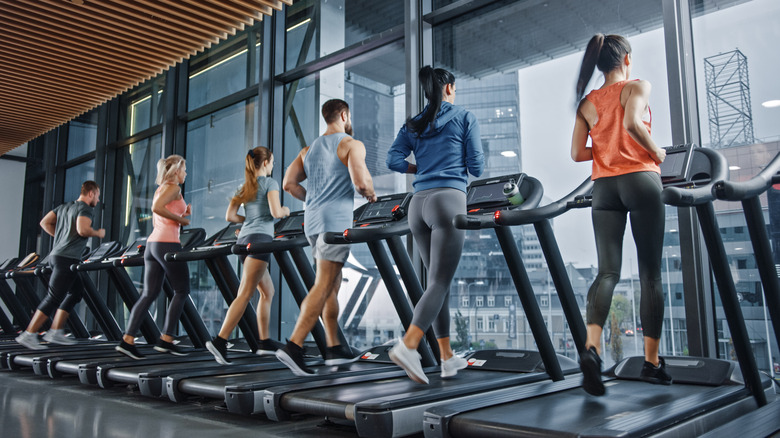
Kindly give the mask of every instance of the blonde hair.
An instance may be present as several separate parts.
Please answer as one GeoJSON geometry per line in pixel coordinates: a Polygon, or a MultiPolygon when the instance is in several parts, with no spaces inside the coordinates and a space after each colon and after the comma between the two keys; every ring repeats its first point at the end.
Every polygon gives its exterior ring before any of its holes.
{"type": "Polygon", "coordinates": [[[178,173],[181,167],[185,163],[185,159],[181,155],[174,154],[159,160],[157,164],[157,173],[156,184],[161,185],[166,182],[172,180],[174,176],[178,173]]]}
{"type": "Polygon", "coordinates": [[[231,201],[241,204],[254,200],[257,194],[258,188],[257,179],[255,175],[255,170],[261,168],[265,162],[270,160],[272,156],[271,151],[265,147],[259,146],[249,150],[245,158],[245,182],[231,201]]]}

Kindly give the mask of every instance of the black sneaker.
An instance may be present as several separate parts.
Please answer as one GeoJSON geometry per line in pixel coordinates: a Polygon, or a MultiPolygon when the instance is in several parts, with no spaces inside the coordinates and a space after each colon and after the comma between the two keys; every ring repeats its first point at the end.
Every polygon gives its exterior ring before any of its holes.
{"type": "Polygon", "coordinates": [[[212,339],[211,341],[207,341],[205,345],[207,349],[214,357],[217,362],[223,365],[229,365],[233,363],[228,360],[227,345],[227,341],[217,336],[212,339]]]}
{"type": "Polygon", "coordinates": [[[275,355],[276,352],[285,346],[284,344],[275,340],[269,338],[260,340],[258,348],[254,353],[261,356],[275,355]]]}
{"type": "Polygon", "coordinates": [[[331,347],[327,347],[325,357],[325,365],[331,366],[334,365],[340,365],[350,363],[355,361],[362,357],[360,353],[355,353],[350,347],[341,345],[331,347]]]}
{"type": "Polygon", "coordinates": [[[165,341],[161,339],[158,339],[157,343],[154,347],[154,350],[164,353],[168,353],[177,356],[185,356],[189,353],[183,351],[177,346],[172,343],[165,341]]]}
{"type": "Polygon", "coordinates": [[[671,385],[673,380],[670,374],[666,370],[665,362],[663,358],[659,356],[659,364],[657,367],[647,361],[644,362],[640,375],[640,380],[654,384],[671,385]]]}
{"type": "Polygon", "coordinates": [[[583,374],[583,389],[588,393],[595,396],[601,396],[605,394],[605,387],[602,381],[601,371],[602,361],[598,355],[595,347],[591,347],[580,355],[580,368],[583,374]]]}
{"type": "Polygon", "coordinates": [[[314,371],[306,366],[303,357],[303,348],[293,343],[288,341],[288,343],[282,348],[276,351],[275,356],[297,376],[309,376],[316,375],[314,371]]]}
{"type": "Polygon", "coordinates": [[[115,347],[115,350],[133,359],[140,360],[145,358],[145,356],[139,352],[137,348],[134,344],[130,344],[124,341],[123,340],[120,344],[115,347]]]}

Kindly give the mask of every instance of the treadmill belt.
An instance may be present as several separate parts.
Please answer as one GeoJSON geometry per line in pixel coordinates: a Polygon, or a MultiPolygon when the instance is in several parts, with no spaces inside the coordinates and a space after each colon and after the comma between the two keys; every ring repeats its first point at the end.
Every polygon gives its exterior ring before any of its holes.
{"type": "Polygon", "coordinates": [[[449,431],[452,436],[533,437],[553,436],[558,437],[602,437],[636,435],[643,435],[688,417],[726,404],[744,396],[747,392],[743,386],[734,385],[717,387],[676,384],[669,386],[654,385],[637,381],[613,380],[604,383],[607,387],[607,395],[602,397],[589,396],[580,388],[560,392],[462,413],[449,420],[449,431]]]}

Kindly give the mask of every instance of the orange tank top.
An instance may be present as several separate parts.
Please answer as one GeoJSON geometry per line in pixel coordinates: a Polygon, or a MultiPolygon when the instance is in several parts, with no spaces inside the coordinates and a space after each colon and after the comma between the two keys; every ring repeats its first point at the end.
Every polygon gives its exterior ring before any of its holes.
{"type": "MultiPolygon", "coordinates": [[[[164,242],[179,243],[180,239],[179,235],[180,229],[180,223],[153,213],[153,230],[146,242],[164,242]]],[[[181,216],[185,213],[187,205],[183,198],[169,202],[165,207],[171,212],[176,215],[181,216]]],[[[156,190],[153,198],[153,202],[158,199],[163,185],[161,185],[156,190]]]]}
{"type": "MultiPolygon", "coordinates": [[[[594,104],[598,116],[598,120],[589,133],[592,140],[592,154],[593,158],[592,175],[592,180],[604,177],[608,177],[644,171],[652,171],[660,174],[660,169],[648,152],[643,148],[631,137],[623,126],[623,121],[625,110],[619,101],[623,89],[628,81],[622,81],[603,88],[591,91],[585,98],[594,104]]],[[[651,115],[649,120],[643,121],[649,133],[651,132],[651,115]]]]}

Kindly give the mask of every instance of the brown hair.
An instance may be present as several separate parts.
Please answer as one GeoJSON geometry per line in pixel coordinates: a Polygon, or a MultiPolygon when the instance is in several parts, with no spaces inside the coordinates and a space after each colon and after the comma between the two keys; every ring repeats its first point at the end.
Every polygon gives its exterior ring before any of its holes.
{"type": "Polygon", "coordinates": [[[232,201],[241,204],[254,200],[257,194],[258,188],[257,179],[255,175],[255,171],[263,166],[265,162],[271,159],[272,155],[271,151],[265,147],[259,146],[249,150],[245,158],[245,182],[238,191],[236,195],[232,199],[232,201]]]}
{"type": "Polygon", "coordinates": [[[596,66],[603,73],[607,73],[619,67],[622,63],[625,56],[631,53],[631,45],[625,37],[618,35],[605,35],[600,33],[593,36],[587,46],[583,58],[576,86],[576,102],[579,104],[584,94],[585,89],[591,78],[596,66]]]}
{"type": "Polygon", "coordinates": [[[174,154],[159,160],[157,164],[157,173],[156,184],[160,185],[172,179],[173,176],[180,170],[181,166],[185,163],[185,159],[181,155],[174,154]]]}
{"type": "Polygon", "coordinates": [[[91,192],[99,190],[99,186],[96,182],[91,180],[84,181],[81,187],[81,192],[80,192],[82,196],[87,196],[91,192]]]}
{"type": "Polygon", "coordinates": [[[342,112],[345,111],[349,112],[349,106],[346,101],[339,99],[332,99],[327,101],[323,104],[321,112],[325,122],[329,124],[335,122],[342,112]]]}

